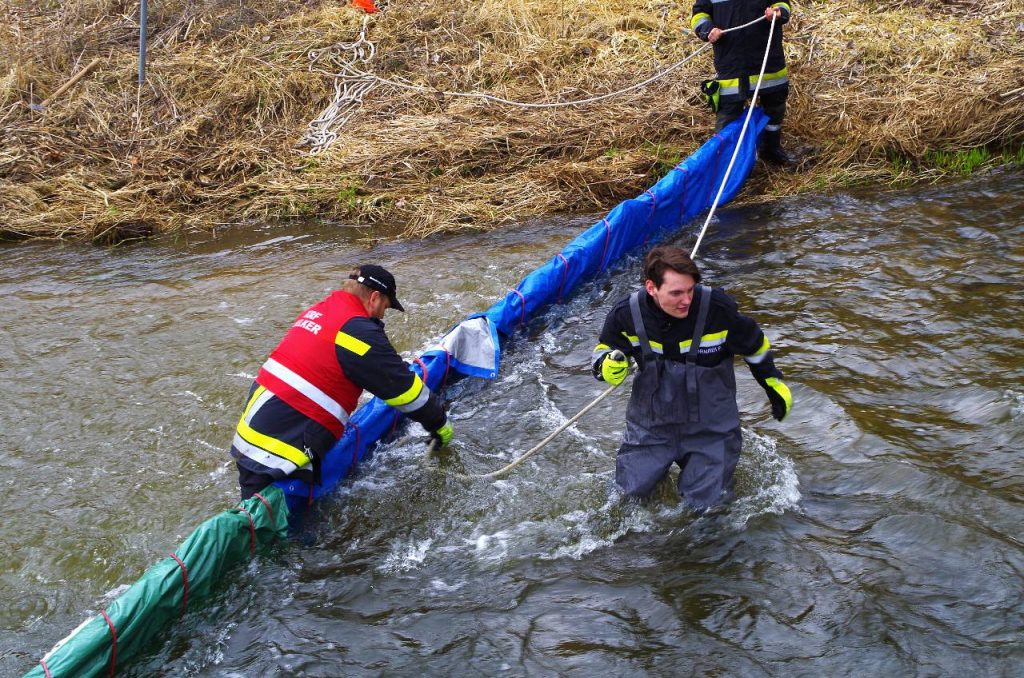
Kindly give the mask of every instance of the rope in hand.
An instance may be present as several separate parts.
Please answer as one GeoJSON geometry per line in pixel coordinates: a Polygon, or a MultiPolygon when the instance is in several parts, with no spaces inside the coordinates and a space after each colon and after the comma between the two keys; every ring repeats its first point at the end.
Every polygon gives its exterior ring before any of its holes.
{"type": "MultiPolygon", "coordinates": [[[[713,46],[709,42],[688,56],[640,82],[616,91],[579,100],[535,103],[515,101],[480,92],[452,92],[384,78],[357,68],[356,63],[368,63],[375,54],[375,46],[365,38],[368,18],[366,18],[358,40],[352,43],[339,43],[327,50],[314,50],[309,53],[311,61],[309,69],[334,76],[335,97],[323,112],[311,123],[298,145],[310,145],[313,156],[326,150],[337,140],[338,132],[362,103],[363,98],[379,84],[446,97],[476,98],[505,105],[527,109],[546,109],[573,106],[581,106],[605,100],[643,88],[673,72],[713,46]],[[339,69],[333,75],[317,67],[318,63],[325,58],[339,69]]],[[[762,16],[745,24],[724,30],[722,33],[740,30],[766,18],[762,16]]]]}
{"type": "MultiPolygon", "coordinates": [[[[749,121],[762,83],[777,16],[773,15],[765,52],[758,79],[746,117],[721,185],[691,253],[691,258],[695,258],[697,251],[726,186],[743,140],[749,125],[749,121]]],[[[553,432],[537,445],[506,466],[491,473],[475,475],[465,475],[459,474],[459,478],[480,479],[498,478],[513,469],[542,448],[556,436],[616,389],[619,385],[613,385],[608,388],[599,396],[568,421],[553,432]]],[[[766,18],[762,16],[755,20],[730,30],[746,27],[766,18]]]]}
{"type": "MultiPolygon", "coordinates": [[[[539,443],[507,465],[493,472],[482,474],[455,474],[459,479],[492,479],[499,478],[518,466],[544,447],[560,433],[573,424],[615,390],[620,385],[616,384],[609,387],[575,415],[560,426],[539,443]]],[[[776,18],[773,14],[768,39],[768,48],[766,49],[758,79],[746,117],[729,164],[724,175],[723,180],[691,254],[694,257],[723,192],[733,167],[744,136],[746,133],[753,108],[756,103],[765,70],[776,18]]],[[[427,449],[427,454],[433,453],[438,448],[437,439],[431,439],[427,449]]],[[[762,16],[756,20],[730,30],[735,30],[752,24],[766,18],[762,16]]]]}
{"type": "Polygon", "coordinates": [[[767,61],[772,42],[777,15],[773,13],[768,36],[766,49],[762,62],[756,86],[752,96],[751,102],[746,114],[742,128],[719,189],[690,254],[691,259],[695,260],[697,251],[702,241],[708,226],[714,214],[728,181],[745,135],[747,131],[750,119],[755,106],[766,68],[767,61]]]}

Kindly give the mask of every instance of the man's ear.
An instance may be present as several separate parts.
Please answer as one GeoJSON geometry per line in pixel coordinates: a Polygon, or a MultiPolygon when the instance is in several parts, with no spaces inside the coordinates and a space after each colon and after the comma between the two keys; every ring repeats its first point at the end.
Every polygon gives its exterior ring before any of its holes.
{"type": "Polygon", "coordinates": [[[653,280],[649,279],[645,281],[645,288],[649,295],[653,295],[657,288],[653,280]]]}

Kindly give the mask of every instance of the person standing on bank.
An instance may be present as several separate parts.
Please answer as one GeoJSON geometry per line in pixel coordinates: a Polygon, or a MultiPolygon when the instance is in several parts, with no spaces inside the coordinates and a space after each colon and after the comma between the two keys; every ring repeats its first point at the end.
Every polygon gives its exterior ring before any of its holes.
{"type": "Polygon", "coordinates": [[[766,0],[695,0],[689,25],[700,40],[712,43],[717,80],[705,82],[702,88],[716,114],[716,132],[741,115],[757,84],[770,30],[770,23],[774,15],[775,25],[764,74],[759,92],[759,102],[769,119],[759,146],[760,156],[767,162],[778,165],[792,165],[792,159],[781,147],[781,133],[789,89],[783,44],[782,25],[789,21],[791,10],[789,2],[766,0]],[[723,30],[745,25],[761,16],[768,19],[726,34],[723,30]]]}
{"type": "Polygon", "coordinates": [[[616,459],[615,482],[628,497],[647,497],[667,474],[674,461],[679,467],[678,490],[687,505],[699,511],[733,499],[733,476],[742,446],[733,357],[743,355],[754,377],[768,395],[774,417],[780,421],[791,411],[792,396],[774,362],[768,339],[754,320],[740,313],[734,300],[721,289],[699,285],[701,274],[686,250],[671,245],[652,248],[644,263],[643,289],[617,302],[609,312],[593,355],[593,376],[611,384],[620,384],[627,374],[629,356],[638,364],[627,411],[624,437],[616,459]]]}
{"type": "Polygon", "coordinates": [[[276,480],[295,476],[318,484],[320,463],[339,438],[364,388],[421,425],[443,445],[449,444],[453,429],[441,402],[399,356],[385,334],[382,319],[387,308],[405,311],[397,298],[395,277],[380,265],[363,265],[353,272],[339,290],[302,312],[260,369],[251,389],[230,450],[236,462],[243,501],[276,480]]]}

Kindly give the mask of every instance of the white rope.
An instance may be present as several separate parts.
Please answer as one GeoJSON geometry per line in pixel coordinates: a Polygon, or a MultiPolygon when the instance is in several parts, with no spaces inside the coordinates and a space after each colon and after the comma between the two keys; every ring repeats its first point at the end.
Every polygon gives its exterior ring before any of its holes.
{"type": "Polygon", "coordinates": [[[691,55],[667,67],[644,81],[616,91],[579,100],[535,103],[513,101],[485,93],[473,92],[458,92],[440,91],[430,88],[387,79],[371,74],[363,74],[381,83],[414,91],[429,92],[450,97],[478,98],[488,101],[526,109],[542,109],[584,105],[615,97],[647,86],[674,71],[708,49],[711,45],[704,45],[691,55]]]}
{"type": "MultiPolygon", "coordinates": [[[[767,45],[757,83],[745,121],[719,190],[714,201],[710,212],[691,253],[691,258],[695,258],[698,247],[720,199],[733,167],[743,138],[746,132],[753,108],[756,102],[766,66],[776,19],[773,14],[767,45]]],[[[578,413],[534,447],[503,468],[490,473],[475,475],[459,475],[458,477],[466,479],[488,479],[500,477],[520,464],[541,449],[557,435],[564,430],[612,392],[619,385],[612,385],[578,413]]],[[[762,16],[742,26],[722,31],[723,33],[749,26],[767,17],[762,16]]],[[[695,56],[710,45],[705,45],[702,49],[690,57],[695,56]]]]}
{"type": "Polygon", "coordinates": [[[464,479],[490,479],[499,478],[521,464],[531,456],[540,450],[560,433],[570,426],[617,388],[618,384],[610,386],[596,398],[535,446],[509,464],[495,471],[489,473],[466,475],[457,473],[457,477],[464,479]]]}
{"type": "Polygon", "coordinates": [[[311,51],[309,70],[334,76],[335,95],[331,102],[309,126],[297,146],[311,146],[310,154],[315,155],[327,150],[336,140],[339,131],[361,105],[364,97],[378,85],[372,77],[356,68],[355,63],[369,63],[376,53],[375,45],[366,39],[367,19],[365,17],[358,41],[348,43],[338,43],[329,49],[311,51]],[[317,67],[321,60],[326,60],[338,68],[334,74],[317,67]]]}
{"type": "Polygon", "coordinates": [[[773,12],[766,49],[763,59],[757,83],[739,136],[719,189],[696,241],[690,253],[691,259],[696,259],[696,253],[702,241],[708,226],[715,212],[729,178],[742,143],[743,138],[746,133],[752,113],[757,102],[757,98],[764,74],[771,45],[777,15],[773,12]]]}
{"type": "MultiPolygon", "coordinates": [[[[709,42],[685,58],[671,65],[640,82],[616,91],[579,100],[535,103],[514,101],[486,93],[441,91],[428,87],[384,78],[356,67],[357,62],[368,63],[375,55],[375,46],[365,38],[367,22],[365,18],[359,40],[353,43],[339,43],[329,50],[310,52],[310,71],[323,71],[314,67],[325,54],[329,54],[328,60],[339,68],[334,75],[335,98],[321,114],[312,122],[298,145],[308,145],[312,147],[310,153],[315,155],[329,148],[337,138],[337,133],[361,104],[364,96],[379,84],[442,96],[453,97],[475,98],[524,109],[547,109],[572,106],[581,106],[605,100],[643,88],[673,72],[713,46],[709,42]],[[342,52],[352,52],[351,56],[343,59],[342,52]]],[[[725,33],[745,28],[766,18],[762,16],[748,23],[721,31],[725,33]]]]}

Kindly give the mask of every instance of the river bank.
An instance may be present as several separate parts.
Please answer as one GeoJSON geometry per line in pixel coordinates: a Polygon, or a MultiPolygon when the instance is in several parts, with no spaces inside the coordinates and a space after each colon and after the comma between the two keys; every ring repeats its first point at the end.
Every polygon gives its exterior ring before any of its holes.
{"type": "MultiPolygon", "coordinates": [[[[417,237],[440,231],[492,228],[538,215],[603,210],[642,191],[710,136],[714,119],[699,97],[698,84],[714,72],[707,52],[643,89],[584,106],[533,110],[440,92],[483,92],[517,102],[573,101],[623,89],[657,74],[702,46],[688,30],[689,5],[649,1],[510,2],[383,2],[373,15],[340,3],[315,0],[169,0],[151,8],[146,84],[137,89],[138,2],[121,0],[44,3],[10,0],[1,8],[0,47],[0,235],[3,239],[54,238],[103,242],[293,218],[379,225],[389,233],[417,237]],[[427,89],[349,82],[366,89],[332,146],[317,154],[302,139],[335,95],[335,73],[362,34],[360,70],[427,89]],[[100,64],[66,92],[38,106],[95,58],[100,64]]],[[[904,186],[1024,160],[1024,3],[1020,2],[798,2],[785,32],[792,86],[785,142],[801,158],[798,172],[757,169],[740,199],[749,202],[859,185],[904,186]]]]}

